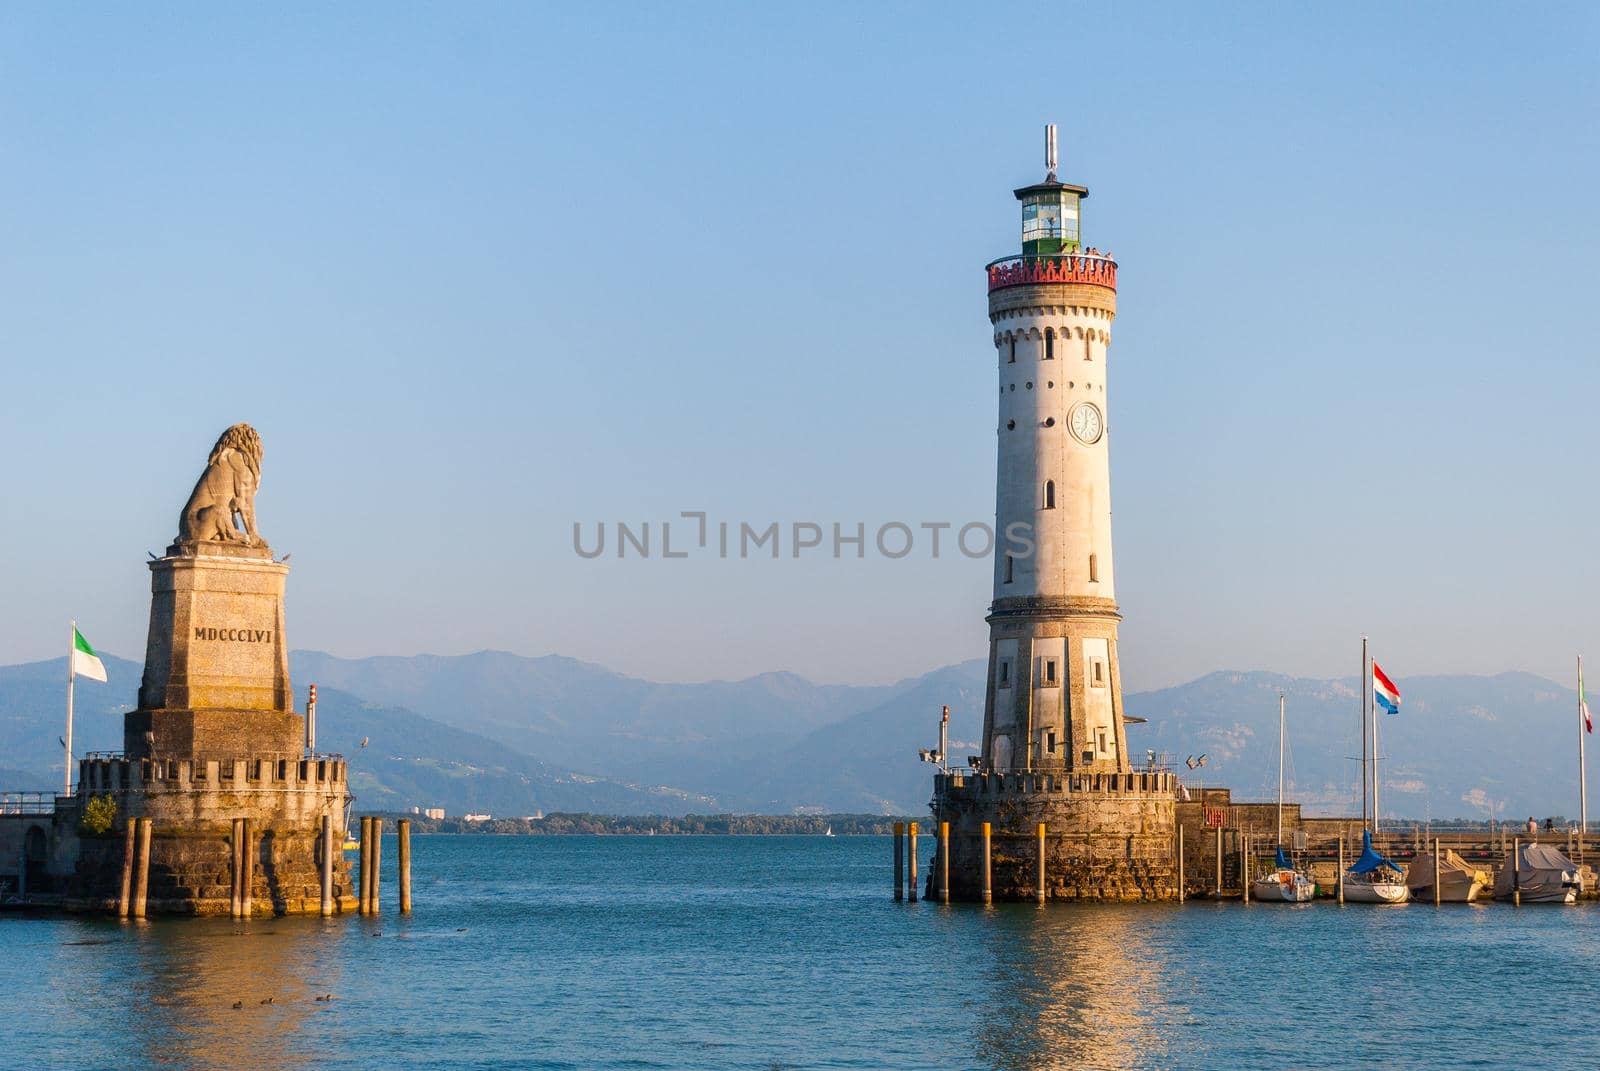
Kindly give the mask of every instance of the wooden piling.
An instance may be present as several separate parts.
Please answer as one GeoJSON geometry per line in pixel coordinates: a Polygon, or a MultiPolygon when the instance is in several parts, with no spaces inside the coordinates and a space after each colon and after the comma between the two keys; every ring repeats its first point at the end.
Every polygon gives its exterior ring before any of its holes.
{"type": "Polygon", "coordinates": [[[372,895],[370,901],[370,912],[375,915],[381,913],[381,854],[384,820],[378,816],[372,816],[372,823],[372,895]]]}
{"type": "Polygon", "coordinates": [[[332,879],[335,844],[333,838],[333,822],[331,814],[323,814],[321,821],[321,835],[322,853],[320,861],[320,913],[322,917],[330,917],[333,913],[333,896],[332,879]]]}
{"type": "Polygon", "coordinates": [[[122,862],[120,889],[118,901],[118,917],[126,919],[130,915],[134,860],[136,845],[137,819],[129,818],[126,823],[124,850],[122,862]]]}
{"type": "Polygon", "coordinates": [[[137,859],[134,872],[134,880],[132,917],[142,919],[146,917],[149,866],[152,835],[152,820],[148,818],[138,818],[137,859]]]}
{"type": "Polygon", "coordinates": [[[908,826],[908,902],[916,902],[919,896],[918,883],[917,837],[918,833],[918,823],[913,821],[908,826]]]}
{"type": "Polygon", "coordinates": [[[358,907],[358,914],[365,915],[370,913],[370,899],[372,888],[371,865],[371,816],[362,816],[361,820],[359,844],[359,859],[360,881],[358,907]]]}
{"type": "Polygon", "coordinates": [[[991,846],[991,823],[985,822],[981,825],[982,837],[982,851],[983,873],[982,895],[983,903],[988,904],[992,903],[991,846]]]}
{"type": "Polygon", "coordinates": [[[1434,837],[1434,906],[1437,907],[1440,902],[1440,893],[1438,893],[1438,837],[1434,837]]]}
{"type": "Polygon", "coordinates": [[[1218,825],[1215,835],[1215,872],[1214,895],[1219,901],[1222,896],[1223,870],[1223,829],[1218,825]]]}
{"type": "Polygon", "coordinates": [[[247,817],[242,820],[241,865],[241,894],[240,913],[242,918],[249,919],[253,913],[253,884],[256,853],[253,820],[247,817]]]}
{"type": "Polygon", "coordinates": [[[411,914],[411,872],[410,831],[411,823],[409,819],[400,819],[397,824],[397,853],[399,909],[402,914],[411,914]]]}
{"type": "Polygon", "coordinates": [[[230,882],[230,917],[237,920],[241,915],[242,890],[241,883],[243,819],[235,816],[231,822],[230,849],[231,877],[230,882]]]}
{"type": "Polygon", "coordinates": [[[1512,868],[1513,884],[1513,905],[1520,907],[1521,902],[1520,887],[1520,846],[1521,836],[1513,838],[1513,850],[1510,862],[1512,868]]]}
{"type": "Polygon", "coordinates": [[[941,903],[950,904],[949,861],[950,846],[949,842],[950,822],[941,820],[939,829],[940,837],[939,855],[940,863],[940,877],[941,903]]]}
{"type": "Polygon", "coordinates": [[[1184,848],[1184,833],[1182,824],[1178,822],[1176,831],[1177,837],[1177,899],[1182,904],[1185,900],[1185,871],[1184,848]]]}
{"type": "Polygon", "coordinates": [[[1044,904],[1047,898],[1046,890],[1047,857],[1046,826],[1043,822],[1037,825],[1037,876],[1036,901],[1040,904],[1044,904]]]}
{"type": "Polygon", "coordinates": [[[904,900],[904,885],[905,881],[904,866],[904,839],[905,827],[903,822],[894,822],[893,827],[893,858],[894,900],[898,902],[904,900]]]}
{"type": "Polygon", "coordinates": [[[1250,845],[1250,836],[1240,833],[1240,863],[1241,903],[1247,906],[1250,901],[1250,877],[1249,873],[1250,845]]]}
{"type": "Polygon", "coordinates": [[[1336,878],[1337,884],[1337,902],[1342,905],[1345,901],[1345,839],[1342,833],[1339,838],[1336,878]]]}

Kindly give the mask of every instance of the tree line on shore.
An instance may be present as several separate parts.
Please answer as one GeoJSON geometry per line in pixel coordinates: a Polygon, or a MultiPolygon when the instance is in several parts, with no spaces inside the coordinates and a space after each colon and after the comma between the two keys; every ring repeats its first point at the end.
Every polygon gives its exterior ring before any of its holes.
{"type": "Polygon", "coordinates": [[[596,835],[822,835],[830,830],[837,835],[884,835],[892,833],[894,823],[917,820],[927,826],[927,819],[866,814],[785,815],[756,815],[734,814],[669,816],[625,816],[584,813],[554,812],[541,817],[495,818],[468,821],[460,816],[435,819],[409,813],[377,812],[385,820],[409,819],[415,833],[444,833],[526,835],[586,834],[596,835]]]}

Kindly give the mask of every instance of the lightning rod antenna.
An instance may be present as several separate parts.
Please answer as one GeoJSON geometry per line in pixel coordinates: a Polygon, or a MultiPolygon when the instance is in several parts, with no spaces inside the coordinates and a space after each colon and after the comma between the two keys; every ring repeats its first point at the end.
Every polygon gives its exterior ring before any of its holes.
{"type": "Polygon", "coordinates": [[[1046,125],[1046,157],[1047,173],[1046,182],[1055,182],[1058,163],[1057,126],[1052,123],[1046,125]]]}

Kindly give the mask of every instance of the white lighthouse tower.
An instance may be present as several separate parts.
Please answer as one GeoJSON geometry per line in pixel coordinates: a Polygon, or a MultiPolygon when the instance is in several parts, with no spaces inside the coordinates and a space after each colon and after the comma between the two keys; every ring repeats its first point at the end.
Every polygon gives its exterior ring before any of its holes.
{"type": "Polygon", "coordinates": [[[1021,252],[987,265],[988,304],[998,376],[996,550],[982,755],[967,769],[947,767],[935,776],[934,804],[939,846],[926,894],[957,900],[1166,899],[1177,895],[1175,783],[1172,773],[1149,762],[1137,769],[1128,760],[1118,659],[1118,608],[1113,584],[1107,370],[1111,326],[1116,312],[1117,264],[1083,242],[1080,211],[1088,189],[1058,180],[1055,129],[1047,130],[1045,181],[1013,191],[1022,208],[1021,252]]]}
{"type": "Polygon", "coordinates": [[[1058,180],[1055,127],[1047,127],[1045,181],[1013,191],[1022,208],[1022,253],[988,265],[989,314],[993,329],[999,381],[995,567],[983,759],[988,769],[1114,772],[1128,769],[1117,652],[1118,611],[1113,581],[1107,380],[1110,333],[1116,310],[1116,263],[1082,243],[1081,206],[1089,190],[1058,180]]]}

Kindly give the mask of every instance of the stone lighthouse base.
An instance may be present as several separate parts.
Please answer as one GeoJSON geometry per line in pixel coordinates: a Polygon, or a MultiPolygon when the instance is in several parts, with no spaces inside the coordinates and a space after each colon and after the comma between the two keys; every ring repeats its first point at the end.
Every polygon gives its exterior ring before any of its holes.
{"type": "MultiPolygon", "coordinates": [[[[951,773],[936,776],[934,803],[936,845],[939,823],[949,822],[949,878],[951,900],[981,901],[983,897],[983,822],[990,823],[991,890],[994,901],[1034,901],[1039,897],[1039,825],[1044,824],[1044,893],[1050,900],[1164,900],[1177,898],[1175,779],[1171,773],[1160,771],[1115,774],[951,773]]],[[[944,861],[936,854],[928,875],[926,897],[938,899],[944,861]]]]}

